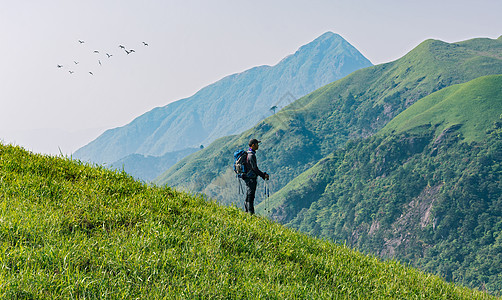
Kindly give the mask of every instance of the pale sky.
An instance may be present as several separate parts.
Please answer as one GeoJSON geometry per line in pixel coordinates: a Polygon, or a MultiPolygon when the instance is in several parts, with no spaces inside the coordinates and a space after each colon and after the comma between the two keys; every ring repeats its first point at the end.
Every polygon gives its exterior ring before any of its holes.
{"type": "Polygon", "coordinates": [[[478,37],[498,38],[502,33],[502,0],[433,0],[412,1],[402,0],[309,0],[252,1],[230,0],[142,0],[0,0],[0,141],[22,146],[35,152],[55,154],[70,154],[95,138],[105,130],[125,125],[138,116],[154,108],[192,95],[202,88],[230,74],[237,73],[258,65],[275,65],[283,58],[327,31],[338,33],[354,46],[375,65],[398,59],[426,39],[432,38],[452,42],[478,37]],[[136,51],[128,56],[119,44],[136,51]]]}

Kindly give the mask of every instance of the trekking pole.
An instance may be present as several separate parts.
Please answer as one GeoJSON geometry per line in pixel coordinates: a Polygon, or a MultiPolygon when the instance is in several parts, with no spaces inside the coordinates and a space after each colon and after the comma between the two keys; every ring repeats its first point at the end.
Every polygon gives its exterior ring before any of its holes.
{"type": "Polygon", "coordinates": [[[271,197],[270,196],[270,186],[268,184],[268,178],[266,184],[267,182],[267,198],[271,197]]]}
{"type": "Polygon", "coordinates": [[[266,203],[267,199],[266,200],[267,189],[266,180],[263,181],[265,181],[264,184],[264,193],[265,201],[264,199],[265,203],[265,210],[267,213],[267,201],[266,203]]]}
{"type": "Polygon", "coordinates": [[[268,212],[269,212],[269,194],[270,190],[269,188],[269,184],[268,180],[265,180],[264,189],[264,196],[266,197],[265,202],[265,211],[268,212]]]}
{"type": "MultiPolygon", "coordinates": [[[[269,196],[270,198],[269,192],[270,194],[269,180],[267,180],[267,187],[268,185],[267,192],[268,190],[267,195],[267,205],[269,206],[270,205],[269,196]]],[[[270,208],[268,207],[269,212],[270,210],[270,208]]]]}
{"type": "Polygon", "coordinates": [[[268,205],[269,205],[268,196],[270,192],[268,185],[268,180],[265,180],[265,186],[267,187],[265,195],[266,196],[268,197],[264,200],[266,201],[265,206],[265,210],[269,213],[270,213],[268,205]]]}

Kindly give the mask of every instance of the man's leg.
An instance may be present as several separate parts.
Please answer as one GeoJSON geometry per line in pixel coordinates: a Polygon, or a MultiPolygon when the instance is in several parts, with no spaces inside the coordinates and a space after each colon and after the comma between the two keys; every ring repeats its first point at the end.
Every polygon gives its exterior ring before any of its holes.
{"type": "Polygon", "coordinates": [[[255,195],[257,184],[257,180],[255,179],[247,179],[245,180],[246,186],[246,194],[245,207],[245,211],[254,214],[254,203],[255,195]]]}

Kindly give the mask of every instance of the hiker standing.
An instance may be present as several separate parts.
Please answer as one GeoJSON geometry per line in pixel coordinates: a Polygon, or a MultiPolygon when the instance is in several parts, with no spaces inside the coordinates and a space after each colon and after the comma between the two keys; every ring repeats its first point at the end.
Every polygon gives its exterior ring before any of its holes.
{"type": "Polygon", "coordinates": [[[245,211],[251,213],[249,214],[254,214],[254,202],[257,185],[257,177],[259,176],[265,180],[269,180],[269,175],[265,172],[260,171],[257,164],[256,153],[259,147],[259,143],[262,142],[252,138],[249,142],[249,148],[247,152],[247,163],[249,171],[244,178],[246,186],[246,190],[245,211]]]}

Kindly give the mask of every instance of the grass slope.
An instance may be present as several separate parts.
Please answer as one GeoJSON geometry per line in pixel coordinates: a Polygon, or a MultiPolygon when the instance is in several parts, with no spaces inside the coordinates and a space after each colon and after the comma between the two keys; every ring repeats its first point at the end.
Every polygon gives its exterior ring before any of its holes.
{"type": "Polygon", "coordinates": [[[235,207],[223,207],[212,202],[167,188],[151,187],[134,180],[128,175],[60,158],[32,154],[18,147],[0,145],[0,297],[10,299],[65,299],[69,298],[102,299],[126,298],[130,299],[189,298],[221,299],[278,298],[283,299],[302,298],[443,299],[490,299],[490,295],[449,284],[437,277],[420,272],[395,262],[382,262],[344,247],[303,235],[260,217],[250,216],[235,207]]]}
{"type": "Polygon", "coordinates": [[[437,132],[438,134],[447,128],[459,124],[463,125],[459,130],[463,135],[466,141],[480,140],[486,136],[486,130],[491,127],[493,121],[498,119],[502,111],[502,76],[498,75],[491,75],[478,78],[467,83],[453,86],[442,90],[422,99],[400,114],[385,126],[380,132],[381,134],[400,133],[423,125],[430,124],[437,125],[437,132]]]}
{"type": "Polygon", "coordinates": [[[158,178],[156,182],[207,194],[223,203],[242,203],[242,196],[238,195],[235,177],[230,168],[233,162],[232,153],[239,148],[244,148],[251,137],[259,138],[263,143],[257,155],[261,168],[271,174],[271,190],[278,191],[294,178],[307,170],[324,157],[353,138],[372,136],[396,116],[418,100],[432,93],[452,85],[466,82],[485,75],[502,74],[502,40],[475,39],[468,41],[452,44],[434,40],[425,41],[399,60],[393,62],[359,70],[342,79],[327,85],[300,99],[241,134],[217,140],[213,144],[181,161],[158,178]]]}

